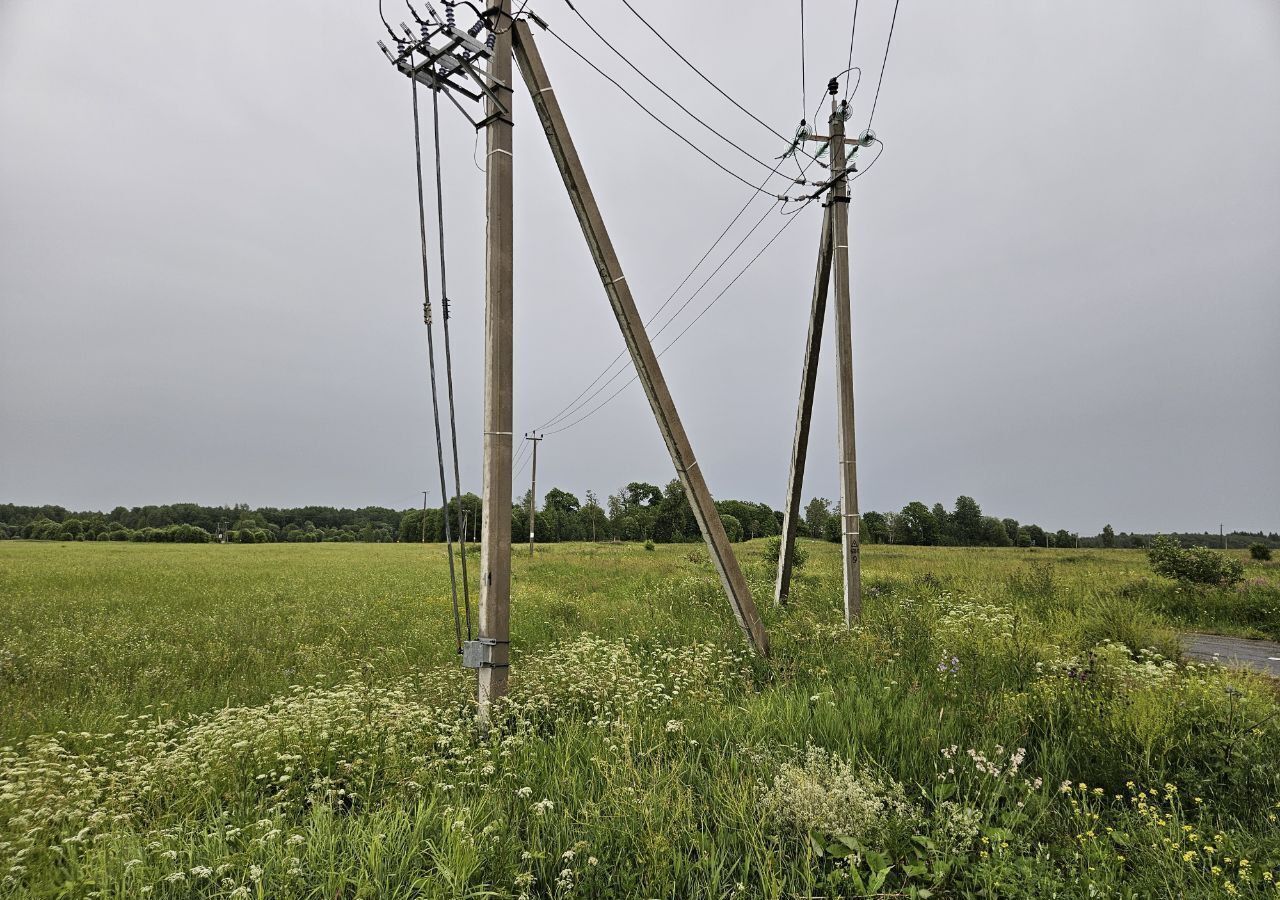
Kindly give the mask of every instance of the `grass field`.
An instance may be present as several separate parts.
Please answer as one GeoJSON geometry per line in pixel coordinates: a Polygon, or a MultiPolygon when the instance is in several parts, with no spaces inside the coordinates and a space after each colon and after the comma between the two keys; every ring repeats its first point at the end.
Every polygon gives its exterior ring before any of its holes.
{"type": "MultiPolygon", "coordinates": [[[[1178,626],[1276,636],[1280,628],[1280,568],[1251,563],[1240,589],[1193,589],[1152,577],[1141,552],[867,547],[865,622],[850,632],[840,625],[836,547],[810,542],[789,609],[765,610],[776,653],[767,663],[749,656],[700,546],[550,545],[514,560],[513,696],[486,735],[472,727],[470,679],[457,668],[441,549],[411,545],[166,545],[0,542],[0,895],[44,897],[237,897],[1221,896],[1279,896],[1280,702],[1270,681],[1176,662],[1178,626]]],[[[773,573],[758,542],[738,546],[757,599],[769,597],[773,573]]]]}

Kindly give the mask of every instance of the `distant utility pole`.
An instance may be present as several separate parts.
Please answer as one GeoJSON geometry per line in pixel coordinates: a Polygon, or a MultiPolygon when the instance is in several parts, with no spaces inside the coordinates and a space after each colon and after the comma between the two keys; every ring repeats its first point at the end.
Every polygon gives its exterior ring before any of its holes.
{"type": "Polygon", "coordinates": [[[421,542],[425,544],[426,540],[428,491],[426,490],[420,491],[423,495],[423,506],[421,526],[421,542]]]}
{"type": "Polygon", "coordinates": [[[1228,549],[1227,544],[1223,523],[1220,523],[1220,537],[1222,541],[1222,546],[1224,551],[1228,549]]]}
{"type": "Polygon", "coordinates": [[[538,436],[536,431],[525,434],[525,439],[533,442],[531,477],[531,487],[528,513],[529,537],[529,551],[531,558],[534,553],[536,504],[536,478],[538,443],[546,436],[538,436]]]}

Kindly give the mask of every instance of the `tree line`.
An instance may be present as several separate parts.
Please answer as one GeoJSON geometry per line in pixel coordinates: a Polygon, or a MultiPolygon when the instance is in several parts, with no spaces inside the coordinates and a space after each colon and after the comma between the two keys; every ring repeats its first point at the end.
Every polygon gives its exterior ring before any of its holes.
{"type": "MultiPolygon", "coordinates": [[[[443,542],[446,513],[453,536],[458,537],[459,521],[468,542],[478,540],[482,526],[480,497],[469,492],[441,507],[398,510],[374,505],[355,509],[315,506],[292,508],[204,505],[189,503],[115,508],[109,512],[72,511],[57,505],[27,506],[0,503],[0,538],[73,541],[101,540],[190,543],[211,542],[258,543],[281,542],[443,542]]],[[[535,535],[538,542],[621,540],[668,543],[700,541],[698,526],[679,480],[672,479],[665,487],[634,480],[602,500],[588,489],[582,498],[559,488],[550,488],[535,511],[535,535]]],[[[914,500],[896,512],[867,511],[861,515],[862,543],[942,546],[1143,548],[1151,545],[1153,534],[1116,533],[1109,523],[1099,534],[1086,536],[985,514],[974,498],[960,495],[951,509],[914,500]]],[[[783,514],[763,503],[724,499],[715,503],[731,541],[779,535],[783,514]]],[[[801,536],[840,542],[839,504],[817,496],[806,505],[797,526],[801,536]]],[[[1226,536],[1229,548],[1244,549],[1255,543],[1280,548],[1280,534],[1233,532],[1226,536]]],[[[517,543],[529,533],[529,492],[511,507],[512,533],[517,543]]],[[[1210,533],[1172,534],[1184,545],[1222,546],[1221,536],[1210,533]]]]}

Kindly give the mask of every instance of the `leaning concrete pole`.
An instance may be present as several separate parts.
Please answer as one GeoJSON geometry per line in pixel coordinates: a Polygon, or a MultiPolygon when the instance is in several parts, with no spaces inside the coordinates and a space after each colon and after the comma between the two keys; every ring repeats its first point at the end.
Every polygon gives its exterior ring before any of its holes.
{"type": "MultiPolygon", "coordinates": [[[[485,720],[489,702],[506,695],[508,686],[511,561],[512,441],[513,201],[512,150],[512,31],[500,26],[487,73],[494,79],[493,91],[505,100],[506,113],[491,101],[486,101],[486,219],[485,354],[481,576],[478,638],[493,645],[489,661],[478,669],[478,697],[480,716],[485,720]]],[[[498,0],[499,22],[510,24],[510,0],[498,0]]]]}
{"type": "Polygon", "coordinates": [[[788,598],[792,569],[792,559],[796,538],[816,383],[832,261],[831,207],[828,203],[823,215],[816,275],[811,303],[811,312],[802,368],[801,386],[785,502],[775,589],[775,603],[784,604],[788,598]]]}
{"type": "Polygon", "coordinates": [[[514,23],[516,57],[570,198],[634,364],[714,564],[738,622],[752,647],[763,656],[769,653],[768,637],[680,420],[612,244],[526,20],[514,23]]]}
{"type": "Polygon", "coordinates": [[[859,511],[857,491],[852,348],[852,333],[848,244],[848,180],[845,174],[846,158],[844,120],[837,105],[833,92],[830,126],[832,175],[838,178],[830,193],[829,208],[832,214],[833,256],[837,356],[838,442],[839,456],[844,605],[846,625],[860,618],[861,604],[859,511]]]}

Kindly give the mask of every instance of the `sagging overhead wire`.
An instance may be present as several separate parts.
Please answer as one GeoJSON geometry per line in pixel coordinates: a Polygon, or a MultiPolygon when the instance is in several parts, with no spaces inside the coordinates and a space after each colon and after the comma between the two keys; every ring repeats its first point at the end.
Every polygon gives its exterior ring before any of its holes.
{"type": "MultiPolygon", "coordinates": [[[[725,258],[702,283],[668,319],[666,323],[649,337],[654,340],[672,324],[684,309],[688,307],[707,285],[733,258],[738,251],[759,228],[775,209],[780,201],[775,201],[741,239],[725,258]]],[[[551,425],[558,424],[578,411],[601,393],[621,375],[627,371],[626,365],[620,368],[589,395],[584,397],[571,408],[564,411],[551,421],[551,425]]],[[[610,369],[629,352],[625,349],[610,364],[610,369]]],[[[652,317],[646,325],[652,322],[652,317]]]]}
{"type": "Polygon", "coordinates": [[[899,0],[895,0],[891,23],[886,42],[885,50],[872,107],[868,120],[867,128],[869,129],[874,118],[874,115],[883,81],[888,56],[896,23],[896,17],[898,10],[899,0]]]}
{"type": "MultiPolygon", "coordinates": [[[[853,10],[848,55],[845,73],[851,73],[854,68],[852,62],[853,56],[853,52],[859,2],[855,0],[853,10]]],[[[846,80],[846,89],[843,100],[847,103],[856,87],[851,90],[849,86],[848,80],[846,80]]],[[[859,68],[859,82],[860,84],[861,72],[859,68]]]]}
{"type": "MultiPolygon", "coordinates": [[[[646,328],[651,325],[674,299],[714,251],[759,195],[753,192],[708,248],[659,307],[645,321],[646,328]]],[[[580,407],[580,403],[589,390],[610,372],[615,365],[627,355],[626,347],[576,396],[563,409],[534,430],[544,430],[548,427],[557,423],[580,407]]],[[[780,162],[759,186],[764,186],[781,165],[780,162]]],[[[732,256],[732,251],[725,261],[732,256]]]]}
{"type": "MultiPolygon", "coordinates": [[[[733,286],[762,256],[767,250],[787,228],[796,221],[798,217],[791,217],[784,223],[729,282],[698,314],[694,319],[661,350],[656,355],[660,357],[673,347],[733,286]]],[[[638,381],[638,374],[633,374],[631,378],[606,399],[582,416],[559,428],[546,432],[550,435],[560,433],[574,427],[590,418],[610,403],[630,386],[638,381]]],[[[813,201],[806,201],[805,205],[813,201]]]]}
{"type": "MultiPolygon", "coordinates": [[[[572,416],[588,404],[597,396],[626,369],[625,365],[611,376],[609,374],[617,363],[628,355],[625,346],[604,369],[572,400],[549,420],[538,426],[536,430],[545,430],[572,416]],[[608,375],[605,384],[593,392],[592,388],[608,375]]],[[[752,193],[745,204],[738,211],[703,255],[661,305],[645,322],[646,327],[651,325],[697,271],[754,201],[758,194],[752,193]]],[[[728,263],[745,242],[744,237],[717,267],[712,277],[728,263]]],[[[819,196],[834,183],[834,178],[805,200],[812,200],[819,196]]],[[[686,307],[709,282],[709,277],[686,301],[681,310],[686,307]]],[[[801,182],[816,160],[811,157],[801,171],[801,182]]],[[[786,216],[791,216],[808,206],[806,201],[790,212],[782,212],[786,216]]],[[[675,319],[676,312],[663,328],[668,327],[675,319]]],[[[767,184],[771,173],[760,186],[767,184]]],[[[752,232],[762,223],[757,222],[752,232]]]]}
{"type": "Polygon", "coordinates": [[[678,130],[649,109],[637,98],[614,78],[605,72],[547,24],[546,31],[598,74],[611,83],[647,115],[705,159],[722,171],[756,191],[780,199],[791,199],[775,195],[755,185],[751,181],[729,168],[698,146],[678,130]]]}
{"type": "Polygon", "coordinates": [[[805,5],[804,0],[799,1],[800,47],[800,69],[801,91],[801,112],[802,116],[801,125],[805,125],[805,118],[807,102],[805,31],[805,5]]]}
{"type": "Polygon", "coordinates": [[[779,140],[788,141],[786,137],[753,113],[730,95],[704,73],[676,48],[627,0],[621,0],[624,6],[669,49],[696,74],[711,87],[738,109],[767,130],[779,140]]]}
{"type": "MultiPolygon", "coordinates": [[[[656,356],[661,357],[669,350],[702,318],[722,299],[733,286],[761,257],[765,252],[798,217],[788,213],[788,219],[724,287],[698,313],[656,356]]],[[[586,421],[606,406],[638,380],[639,375],[633,374],[631,378],[605,399],[585,414],[557,428],[547,431],[547,436],[560,433],[586,421]]],[[[846,184],[850,184],[870,171],[883,153],[884,143],[877,138],[878,153],[864,169],[853,172],[847,179],[846,184]]],[[[842,176],[848,173],[835,173],[830,183],[804,200],[797,212],[816,200],[842,176]]],[[[611,383],[625,368],[609,379],[611,383]]],[[[674,314],[667,324],[674,321],[674,314]]],[[[592,397],[599,395],[599,389],[592,397]]],[[[752,231],[760,225],[759,221],[752,231]]]]}
{"type": "Polygon", "coordinates": [[[570,9],[601,42],[629,67],[639,75],[652,87],[673,103],[688,116],[726,143],[762,167],[776,171],[776,167],[772,167],[766,162],[753,154],[715,128],[690,110],[637,66],[611,42],[601,34],[597,28],[589,22],[570,0],[564,0],[570,9]]]}

